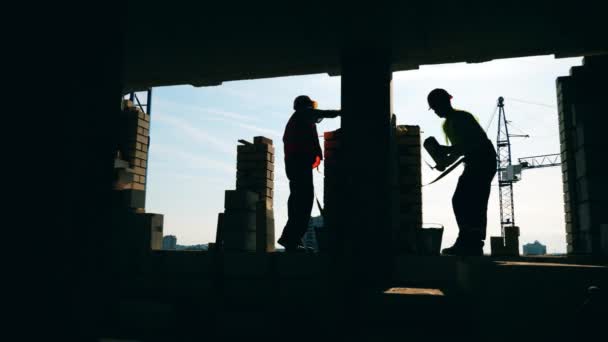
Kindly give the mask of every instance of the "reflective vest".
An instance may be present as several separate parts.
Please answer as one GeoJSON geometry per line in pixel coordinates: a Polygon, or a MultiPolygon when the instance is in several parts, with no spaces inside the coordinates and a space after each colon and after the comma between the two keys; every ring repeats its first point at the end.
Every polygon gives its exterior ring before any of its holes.
{"type": "Polygon", "coordinates": [[[323,160],[322,151],[320,147],[314,115],[309,111],[303,110],[305,111],[296,111],[291,117],[286,125],[283,137],[285,160],[296,157],[308,158],[311,162],[311,166],[314,162],[316,157],[319,157],[319,160],[323,160]]]}

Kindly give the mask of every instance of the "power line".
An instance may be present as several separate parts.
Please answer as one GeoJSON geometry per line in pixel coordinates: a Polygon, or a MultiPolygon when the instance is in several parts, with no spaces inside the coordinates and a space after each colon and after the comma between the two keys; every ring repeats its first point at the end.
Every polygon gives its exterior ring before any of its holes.
{"type": "Polygon", "coordinates": [[[509,100],[513,101],[527,104],[534,105],[556,109],[556,107],[552,105],[530,101],[518,99],[512,98],[506,98],[509,100]]]}

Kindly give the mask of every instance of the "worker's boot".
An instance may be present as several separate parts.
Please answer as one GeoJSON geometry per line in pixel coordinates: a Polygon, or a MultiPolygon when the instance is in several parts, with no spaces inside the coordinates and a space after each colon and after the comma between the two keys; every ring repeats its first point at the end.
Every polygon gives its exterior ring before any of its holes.
{"type": "Polygon", "coordinates": [[[483,248],[484,242],[479,236],[479,234],[461,233],[452,247],[449,247],[442,250],[442,255],[469,256],[483,256],[483,248]]]}
{"type": "Polygon", "coordinates": [[[279,244],[285,248],[285,252],[290,252],[290,253],[294,252],[299,253],[304,253],[308,252],[306,248],[301,244],[297,243],[292,243],[281,237],[278,241],[279,244]]]}

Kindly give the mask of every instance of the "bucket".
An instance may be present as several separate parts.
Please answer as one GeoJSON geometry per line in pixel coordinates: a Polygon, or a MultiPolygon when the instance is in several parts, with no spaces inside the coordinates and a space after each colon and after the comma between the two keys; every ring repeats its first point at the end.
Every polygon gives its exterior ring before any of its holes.
{"type": "Polygon", "coordinates": [[[418,229],[416,236],[417,248],[418,254],[423,255],[427,255],[436,256],[440,255],[442,238],[444,227],[440,224],[427,224],[422,227],[418,229]]]}

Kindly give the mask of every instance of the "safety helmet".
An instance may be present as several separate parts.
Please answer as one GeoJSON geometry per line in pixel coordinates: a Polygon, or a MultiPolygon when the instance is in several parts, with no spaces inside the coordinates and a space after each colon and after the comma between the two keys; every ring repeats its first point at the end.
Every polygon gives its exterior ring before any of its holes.
{"type": "Polygon", "coordinates": [[[448,101],[453,98],[452,97],[445,89],[437,88],[435,89],[434,89],[428,94],[427,99],[429,105],[429,109],[432,109],[433,105],[444,101],[448,101]]]}
{"type": "Polygon", "coordinates": [[[317,102],[310,99],[307,95],[301,95],[295,98],[293,106],[294,110],[296,110],[310,108],[316,109],[317,107],[317,102]]]}

